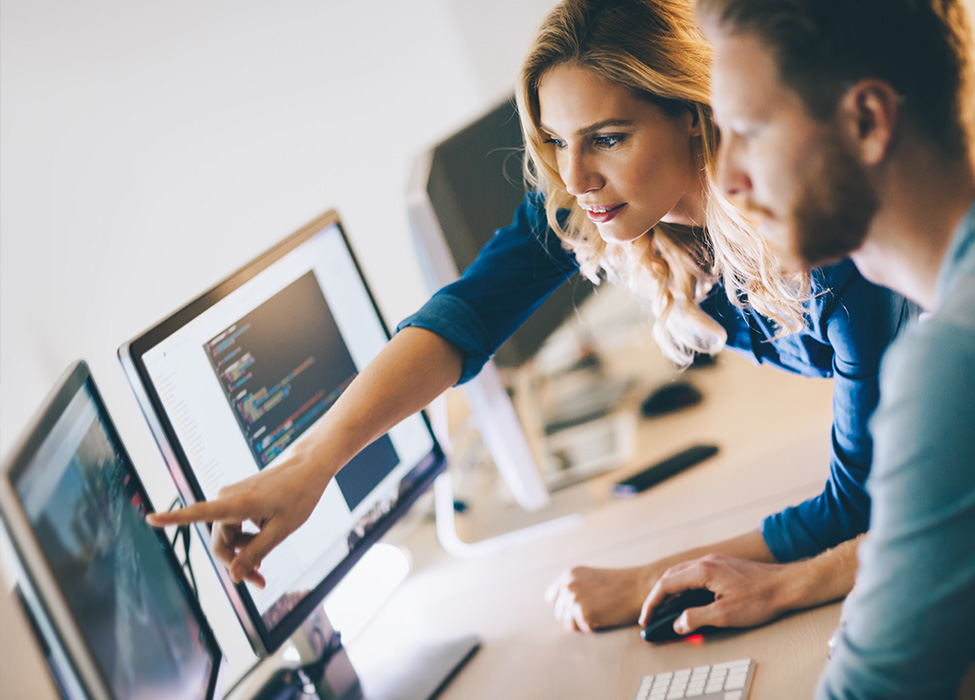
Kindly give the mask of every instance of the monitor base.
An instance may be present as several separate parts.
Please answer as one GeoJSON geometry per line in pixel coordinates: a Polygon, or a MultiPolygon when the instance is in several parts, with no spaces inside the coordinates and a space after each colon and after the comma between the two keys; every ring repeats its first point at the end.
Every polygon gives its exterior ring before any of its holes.
{"type": "Polygon", "coordinates": [[[364,700],[428,700],[436,696],[480,647],[480,639],[472,634],[459,638],[409,649],[395,655],[386,654],[375,658],[374,664],[356,660],[356,669],[361,683],[364,700]]]}
{"type": "MultiPolygon", "coordinates": [[[[372,646],[350,650],[342,645],[324,610],[320,607],[302,626],[292,639],[306,670],[321,663],[322,657],[326,656],[324,672],[313,684],[320,700],[426,700],[435,697],[480,646],[480,638],[470,635],[439,642],[402,648],[386,645],[380,649],[372,646]]],[[[267,700],[279,700],[279,696],[270,693],[267,700]]],[[[290,697],[284,694],[280,700],[290,697]]]]}

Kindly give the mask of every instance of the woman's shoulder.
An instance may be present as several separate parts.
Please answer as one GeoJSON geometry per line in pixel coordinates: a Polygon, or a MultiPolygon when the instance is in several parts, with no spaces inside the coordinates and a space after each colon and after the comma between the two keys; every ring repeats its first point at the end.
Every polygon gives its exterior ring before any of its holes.
{"type": "Polygon", "coordinates": [[[526,194],[515,210],[512,220],[506,225],[496,230],[465,273],[465,277],[488,270],[492,276],[504,271],[508,274],[518,276],[528,269],[534,277],[550,273],[565,275],[573,274],[577,268],[574,257],[563,246],[560,239],[548,225],[544,195],[533,191],[526,194]]]}
{"type": "Polygon", "coordinates": [[[810,325],[830,341],[840,357],[848,358],[851,362],[868,358],[878,358],[893,339],[903,331],[920,314],[917,306],[893,291],[868,281],[850,260],[843,261],[816,269],[811,274],[810,325]]]}
{"type": "Polygon", "coordinates": [[[861,281],[865,281],[853,262],[847,258],[838,262],[813,269],[810,273],[810,290],[813,298],[818,297],[836,298],[856,288],[861,281]]]}
{"type": "Polygon", "coordinates": [[[860,272],[851,260],[845,259],[839,262],[814,269],[810,274],[810,298],[808,306],[811,317],[825,321],[836,316],[849,317],[851,310],[863,307],[869,308],[879,303],[900,308],[904,300],[892,291],[869,282],[860,272]]]}

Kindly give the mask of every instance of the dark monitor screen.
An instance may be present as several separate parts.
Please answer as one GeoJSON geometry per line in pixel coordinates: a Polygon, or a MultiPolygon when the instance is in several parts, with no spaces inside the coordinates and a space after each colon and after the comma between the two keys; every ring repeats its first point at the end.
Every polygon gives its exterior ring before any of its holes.
{"type": "MultiPolygon", "coordinates": [[[[279,463],[322,417],[366,364],[384,347],[389,335],[335,213],[329,211],[119,349],[123,365],[185,503],[215,498],[221,488],[279,463]]],[[[443,455],[424,416],[417,413],[365,448],[338,473],[307,522],[266,557],[260,569],[268,584],[262,590],[248,583],[233,584],[222,564],[216,565],[225,589],[257,654],[269,654],[288,638],[359,557],[400,516],[445,466],[443,455]]]]}
{"type": "MultiPolygon", "coordinates": [[[[432,148],[428,155],[428,166],[413,187],[423,191],[411,193],[411,197],[431,210],[441,236],[446,244],[457,274],[467,268],[497,229],[511,224],[516,209],[525,197],[523,170],[523,140],[517,109],[510,98],[432,148]]],[[[495,363],[503,367],[518,367],[534,356],[549,336],[564,322],[575,315],[577,307],[592,292],[592,285],[569,283],[557,288],[518,330],[503,343],[494,356],[495,363]]],[[[411,212],[414,227],[429,226],[429,212],[411,212]]],[[[437,272],[429,274],[437,288],[450,281],[437,272]]],[[[419,235],[421,249],[434,233],[423,231],[419,235]]]]}
{"type": "Polygon", "coordinates": [[[166,536],[143,521],[151,505],[99,395],[85,363],[79,363],[66,374],[18,452],[4,468],[0,503],[6,530],[18,555],[20,592],[51,653],[52,668],[65,696],[80,697],[150,700],[203,699],[218,697],[223,657],[166,536]]]}

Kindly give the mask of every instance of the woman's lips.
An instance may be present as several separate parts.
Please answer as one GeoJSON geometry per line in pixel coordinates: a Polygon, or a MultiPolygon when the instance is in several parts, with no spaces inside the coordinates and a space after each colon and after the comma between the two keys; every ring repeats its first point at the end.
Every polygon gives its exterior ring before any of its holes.
{"type": "Polygon", "coordinates": [[[623,203],[610,208],[597,207],[592,208],[584,207],[590,220],[597,224],[603,224],[607,223],[617,216],[627,205],[623,203]]]}

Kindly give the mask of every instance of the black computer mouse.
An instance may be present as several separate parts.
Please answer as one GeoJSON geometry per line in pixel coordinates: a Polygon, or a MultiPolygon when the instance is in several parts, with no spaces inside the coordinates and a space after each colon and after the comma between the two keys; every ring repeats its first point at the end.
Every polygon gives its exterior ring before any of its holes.
{"type": "Polygon", "coordinates": [[[709,589],[692,589],[673,596],[657,606],[647,624],[641,632],[642,638],[649,642],[664,642],[678,639],[683,636],[674,631],[673,624],[683,611],[688,608],[707,606],[715,600],[715,596],[709,589]]]}
{"type": "Polygon", "coordinates": [[[702,393],[689,382],[685,381],[676,381],[664,385],[651,392],[644,400],[641,405],[641,414],[645,417],[651,417],[666,414],[699,403],[702,398],[702,393]]]}

